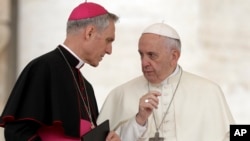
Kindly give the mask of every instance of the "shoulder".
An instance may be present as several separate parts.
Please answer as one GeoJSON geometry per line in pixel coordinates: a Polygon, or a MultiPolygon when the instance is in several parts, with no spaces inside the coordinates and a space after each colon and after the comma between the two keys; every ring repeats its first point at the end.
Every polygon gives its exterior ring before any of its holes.
{"type": "Polygon", "coordinates": [[[24,68],[22,71],[22,73],[29,73],[29,75],[36,75],[40,73],[47,73],[50,69],[51,68],[56,65],[57,65],[61,64],[57,62],[59,62],[57,58],[57,55],[54,54],[56,54],[55,51],[52,51],[42,55],[35,58],[29,62],[28,63],[24,68]]]}
{"type": "Polygon", "coordinates": [[[219,88],[219,85],[215,82],[209,79],[199,75],[185,71],[183,71],[183,77],[182,81],[186,84],[188,84],[192,85],[197,84],[197,86],[202,87],[215,87],[219,88]]]}
{"type": "Polygon", "coordinates": [[[143,77],[145,76],[142,75],[140,76],[138,76],[123,83],[117,86],[115,89],[128,88],[138,87],[138,86],[142,85],[148,81],[143,77]]]}
{"type": "Polygon", "coordinates": [[[195,97],[202,94],[204,100],[213,99],[221,99],[219,98],[223,97],[223,92],[220,86],[216,83],[212,81],[211,80],[201,76],[188,72],[183,71],[183,76],[181,80],[180,86],[185,93],[189,95],[193,95],[195,97]]]}
{"type": "Polygon", "coordinates": [[[56,50],[52,50],[54,51],[51,51],[42,55],[37,57],[38,58],[35,58],[31,61],[30,61],[28,65],[38,65],[38,64],[40,65],[47,64],[47,65],[51,63],[53,63],[53,64],[58,62],[58,59],[61,58],[57,51],[56,50]]]}
{"type": "Polygon", "coordinates": [[[120,96],[126,93],[127,94],[131,92],[129,91],[133,91],[134,92],[138,90],[142,90],[143,88],[147,83],[146,79],[143,76],[144,75],[138,76],[123,83],[112,89],[110,93],[108,94],[113,96],[116,95],[120,95],[120,96]]]}

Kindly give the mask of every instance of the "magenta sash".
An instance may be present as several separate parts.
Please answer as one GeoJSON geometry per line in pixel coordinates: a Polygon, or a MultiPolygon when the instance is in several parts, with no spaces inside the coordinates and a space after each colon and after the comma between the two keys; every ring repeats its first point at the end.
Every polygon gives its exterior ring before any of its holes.
{"type": "MultiPolygon", "coordinates": [[[[44,126],[38,130],[38,135],[41,137],[42,141],[80,141],[80,138],[76,138],[65,136],[64,131],[61,125],[57,125],[53,126],[44,126]]],[[[86,133],[91,130],[91,123],[89,121],[81,119],[80,126],[80,134],[81,136],[85,134],[86,133]]]]}

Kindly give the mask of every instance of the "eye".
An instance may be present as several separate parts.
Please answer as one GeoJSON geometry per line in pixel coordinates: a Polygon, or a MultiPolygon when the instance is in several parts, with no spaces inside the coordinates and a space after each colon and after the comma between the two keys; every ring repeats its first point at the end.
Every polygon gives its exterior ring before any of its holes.
{"type": "Polygon", "coordinates": [[[157,54],[153,52],[150,52],[147,54],[149,58],[153,60],[156,59],[157,59],[158,55],[157,54]]]}
{"type": "Polygon", "coordinates": [[[112,38],[107,38],[106,41],[107,43],[111,43],[115,40],[112,38]]]}
{"type": "Polygon", "coordinates": [[[138,52],[141,58],[143,57],[143,53],[139,51],[138,52]]]}

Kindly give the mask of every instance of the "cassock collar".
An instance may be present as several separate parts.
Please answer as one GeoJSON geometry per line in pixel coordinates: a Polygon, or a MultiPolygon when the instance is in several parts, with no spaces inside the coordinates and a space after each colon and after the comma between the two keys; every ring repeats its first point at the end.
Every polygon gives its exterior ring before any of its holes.
{"type": "Polygon", "coordinates": [[[174,82],[178,82],[179,81],[182,70],[181,66],[177,65],[173,73],[167,78],[162,82],[162,85],[169,84],[174,82]]]}
{"type": "Polygon", "coordinates": [[[177,66],[172,74],[168,77],[161,83],[162,85],[171,83],[171,81],[172,81],[176,78],[175,75],[176,77],[179,73],[180,71],[180,67],[178,64],[177,66]]]}
{"type": "Polygon", "coordinates": [[[78,70],[79,69],[84,65],[84,61],[79,58],[70,48],[63,44],[60,44],[60,46],[61,46],[67,50],[69,52],[76,58],[78,58],[76,59],[80,62],[75,66],[78,70]]]}
{"type": "Polygon", "coordinates": [[[175,76],[179,76],[180,72],[179,74],[181,68],[180,67],[178,64],[177,66],[172,74],[160,83],[156,84],[151,84],[150,82],[150,85],[156,87],[160,87],[164,85],[172,83],[173,81],[177,81],[177,78],[179,78],[175,76]]]}

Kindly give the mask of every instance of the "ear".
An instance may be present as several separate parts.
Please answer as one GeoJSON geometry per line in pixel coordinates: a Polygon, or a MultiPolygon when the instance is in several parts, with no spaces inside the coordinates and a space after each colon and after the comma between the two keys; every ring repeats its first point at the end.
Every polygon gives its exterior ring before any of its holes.
{"type": "Polygon", "coordinates": [[[92,38],[94,33],[95,28],[93,27],[95,26],[90,25],[86,27],[85,30],[84,35],[86,40],[88,40],[92,38]]]}
{"type": "Polygon", "coordinates": [[[177,64],[178,60],[180,56],[180,51],[176,49],[172,49],[171,51],[172,57],[172,62],[171,60],[172,65],[177,64]]]}

